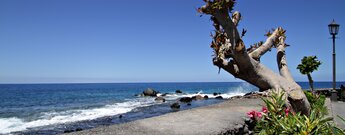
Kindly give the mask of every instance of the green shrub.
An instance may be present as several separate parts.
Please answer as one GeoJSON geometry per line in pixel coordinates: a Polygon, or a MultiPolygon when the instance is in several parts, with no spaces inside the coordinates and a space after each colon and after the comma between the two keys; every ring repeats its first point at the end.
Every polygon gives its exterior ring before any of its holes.
{"type": "Polygon", "coordinates": [[[304,91],[305,94],[311,106],[311,109],[314,110],[316,111],[314,112],[320,113],[317,115],[327,115],[328,113],[327,107],[325,106],[326,96],[321,94],[320,95],[316,94],[311,93],[313,92],[308,91],[304,91]]]}
{"type": "Polygon", "coordinates": [[[270,97],[266,99],[262,98],[266,105],[263,107],[261,112],[253,111],[247,113],[249,117],[255,121],[256,123],[254,130],[256,134],[265,135],[278,134],[295,135],[322,134],[338,134],[345,135],[344,131],[336,127],[329,122],[334,118],[329,117],[325,118],[325,114],[321,108],[324,108],[325,97],[320,96],[311,94],[310,93],[306,94],[311,105],[311,112],[309,116],[303,115],[299,113],[295,113],[290,110],[285,104],[284,93],[273,93],[270,97]]]}

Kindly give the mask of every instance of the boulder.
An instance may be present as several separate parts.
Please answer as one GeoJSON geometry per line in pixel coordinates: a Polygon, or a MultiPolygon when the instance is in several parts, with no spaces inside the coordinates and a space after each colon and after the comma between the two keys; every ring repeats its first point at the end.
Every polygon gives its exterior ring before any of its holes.
{"type": "Polygon", "coordinates": [[[195,95],[197,96],[193,96],[192,99],[197,100],[203,100],[204,98],[204,97],[200,95],[195,95]]]}
{"type": "Polygon", "coordinates": [[[74,131],[82,131],[84,129],[80,128],[78,128],[74,131]]]}
{"type": "Polygon", "coordinates": [[[175,93],[182,93],[182,91],[180,90],[176,90],[175,93]]]}
{"type": "Polygon", "coordinates": [[[176,110],[180,109],[180,104],[176,102],[174,103],[170,106],[173,110],[176,110]]]}
{"type": "Polygon", "coordinates": [[[149,88],[144,91],[143,92],[144,95],[147,96],[151,96],[155,97],[156,96],[158,92],[150,88],[149,88]]]}
{"type": "Polygon", "coordinates": [[[222,93],[218,93],[214,92],[213,95],[216,96],[221,94],[222,93]]]}
{"type": "Polygon", "coordinates": [[[165,102],[165,98],[161,97],[157,97],[156,99],[155,97],[155,101],[160,102],[165,102]]]}
{"type": "Polygon", "coordinates": [[[192,98],[188,97],[183,97],[179,99],[180,102],[189,103],[192,101],[192,98]]]}
{"type": "Polygon", "coordinates": [[[222,96],[219,96],[215,97],[215,99],[223,99],[223,97],[222,96]]]}
{"type": "Polygon", "coordinates": [[[204,99],[208,99],[209,98],[206,94],[204,97],[204,99]]]}
{"type": "Polygon", "coordinates": [[[64,133],[69,133],[74,132],[74,130],[64,130],[64,133]]]}
{"type": "Polygon", "coordinates": [[[190,103],[186,104],[189,106],[192,104],[190,103]]]}

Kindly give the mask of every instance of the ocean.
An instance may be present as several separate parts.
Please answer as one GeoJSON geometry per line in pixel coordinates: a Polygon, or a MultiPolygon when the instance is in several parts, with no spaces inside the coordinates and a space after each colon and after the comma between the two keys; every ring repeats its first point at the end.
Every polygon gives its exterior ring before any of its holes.
{"type": "MultiPolygon", "coordinates": [[[[237,95],[241,95],[253,91],[258,91],[258,88],[245,82],[203,82],[199,83],[101,83],[79,84],[0,84],[0,134],[59,134],[70,131],[83,130],[100,126],[122,123],[160,115],[176,111],[171,109],[170,105],[180,97],[191,96],[198,94],[208,95],[210,99],[208,100],[193,101],[191,105],[181,104],[181,110],[189,109],[202,106],[218,103],[225,100],[215,99],[214,92],[219,93],[226,99],[237,95]],[[141,93],[148,88],[152,88],[162,93],[170,93],[165,97],[167,101],[166,103],[155,102],[153,97],[141,97],[135,95],[141,93]],[[183,94],[175,94],[175,90],[181,90],[183,94]]],[[[317,82],[314,84],[316,88],[328,88],[332,87],[332,82],[317,82]]],[[[303,89],[308,89],[310,85],[306,82],[299,82],[303,89]]],[[[345,84],[341,82],[337,84],[345,84]]]]}

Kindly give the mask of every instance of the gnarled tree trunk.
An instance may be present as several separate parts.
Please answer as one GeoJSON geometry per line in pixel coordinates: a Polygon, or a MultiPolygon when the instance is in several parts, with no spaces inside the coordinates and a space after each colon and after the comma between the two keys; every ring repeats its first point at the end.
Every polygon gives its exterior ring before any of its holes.
{"type": "Polygon", "coordinates": [[[230,73],[235,77],[246,81],[258,87],[262,91],[271,89],[279,91],[284,90],[286,94],[286,99],[294,111],[309,115],[310,105],[300,86],[293,79],[289,71],[285,55],[285,48],[288,46],[285,42],[285,30],[280,27],[266,34],[268,38],[264,43],[260,42],[246,49],[245,45],[241,38],[243,37],[246,31],[243,29],[241,37],[237,29],[237,25],[241,19],[241,14],[237,11],[232,13],[232,16],[229,15],[235,3],[233,0],[204,0],[206,4],[197,10],[201,13],[211,15],[211,19],[215,28],[215,32],[211,35],[213,39],[211,46],[214,50],[213,64],[230,73]],[[274,46],[277,50],[277,62],[279,70],[279,75],[260,63],[260,57],[273,48],[274,46]]]}

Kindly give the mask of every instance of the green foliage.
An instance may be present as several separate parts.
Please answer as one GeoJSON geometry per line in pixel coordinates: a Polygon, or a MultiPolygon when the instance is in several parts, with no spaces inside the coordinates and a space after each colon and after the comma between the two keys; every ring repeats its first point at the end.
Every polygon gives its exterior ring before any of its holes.
{"type": "Polygon", "coordinates": [[[317,115],[327,115],[328,113],[327,107],[325,105],[326,96],[321,94],[319,95],[313,94],[313,93],[308,91],[304,91],[305,94],[311,106],[312,111],[313,110],[317,110],[315,111],[320,114],[317,115]]]}
{"type": "Polygon", "coordinates": [[[300,63],[297,67],[297,69],[299,69],[302,74],[309,74],[318,69],[318,68],[321,64],[321,63],[317,58],[316,56],[304,56],[302,60],[301,61],[301,65],[300,63]]]}
{"type": "MultiPolygon", "coordinates": [[[[308,93],[306,94],[311,105],[312,109],[310,115],[308,116],[297,113],[292,112],[289,108],[285,106],[285,102],[284,93],[273,93],[270,97],[266,99],[262,99],[265,103],[267,107],[263,107],[262,117],[257,117],[254,119],[256,121],[255,132],[257,134],[263,135],[280,134],[293,135],[297,135],[304,134],[302,135],[315,134],[337,134],[344,135],[345,132],[329,123],[334,118],[329,117],[325,117],[324,113],[320,112],[320,108],[324,107],[325,100],[324,96],[319,96],[308,93]]],[[[251,113],[248,113],[248,116],[251,116],[251,113]]]]}

